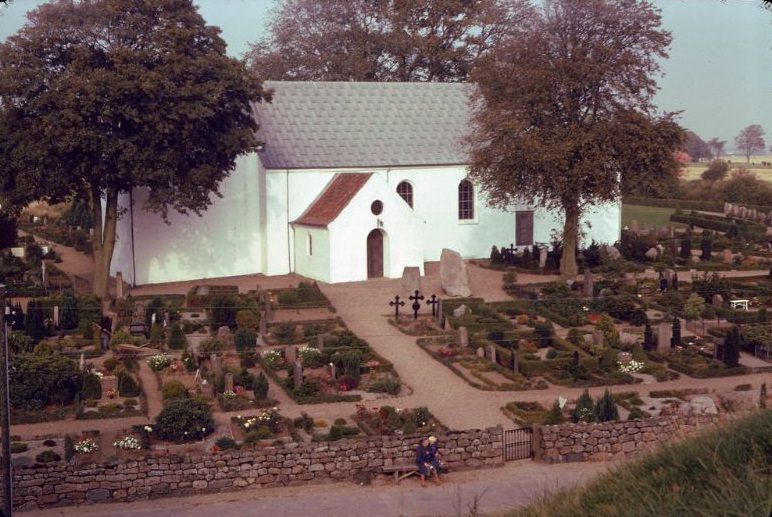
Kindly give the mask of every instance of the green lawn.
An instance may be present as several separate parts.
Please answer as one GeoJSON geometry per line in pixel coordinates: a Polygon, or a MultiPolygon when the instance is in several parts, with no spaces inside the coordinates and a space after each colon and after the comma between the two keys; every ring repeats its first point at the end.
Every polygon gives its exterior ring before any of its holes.
{"type": "Polygon", "coordinates": [[[675,209],[671,208],[643,206],[639,205],[623,204],[622,209],[622,226],[632,227],[632,220],[638,220],[638,228],[647,228],[655,225],[660,227],[670,225],[677,227],[686,227],[681,223],[671,223],[669,219],[670,215],[675,212],[675,209]]]}
{"type": "MultiPolygon", "coordinates": [[[[756,174],[756,176],[760,179],[772,182],[772,166],[765,165],[761,165],[761,161],[768,162],[772,162],[772,155],[759,155],[757,156],[751,156],[751,160],[748,164],[744,157],[735,156],[727,157],[723,157],[724,160],[730,160],[730,174],[733,169],[745,168],[756,174]]],[[[709,163],[689,162],[685,167],[682,178],[690,180],[699,179],[701,175],[708,167],[709,163]]]]}

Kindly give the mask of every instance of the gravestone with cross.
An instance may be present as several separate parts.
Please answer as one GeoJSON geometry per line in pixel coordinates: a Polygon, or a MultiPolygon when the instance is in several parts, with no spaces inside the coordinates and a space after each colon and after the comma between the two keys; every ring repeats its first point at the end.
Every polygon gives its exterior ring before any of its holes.
{"type": "Polygon", "coordinates": [[[395,311],[395,319],[398,323],[399,319],[399,309],[400,307],[405,305],[405,302],[401,300],[400,296],[396,295],[393,300],[389,302],[390,306],[394,307],[395,311]]]}
{"type": "Polygon", "coordinates": [[[413,295],[409,296],[409,299],[414,301],[413,302],[411,307],[414,313],[414,319],[417,319],[418,313],[421,307],[420,300],[424,300],[424,296],[420,294],[419,290],[415,290],[413,295]]]}
{"type": "Polygon", "coordinates": [[[430,298],[425,302],[430,305],[431,305],[432,315],[434,317],[436,317],[436,311],[437,307],[436,307],[440,302],[440,301],[436,296],[435,294],[432,294],[430,298]]]}

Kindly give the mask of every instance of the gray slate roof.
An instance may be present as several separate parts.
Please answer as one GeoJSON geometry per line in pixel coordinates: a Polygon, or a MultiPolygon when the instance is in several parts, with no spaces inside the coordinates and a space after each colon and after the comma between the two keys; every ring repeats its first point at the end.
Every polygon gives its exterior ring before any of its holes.
{"type": "Polygon", "coordinates": [[[273,102],[254,104],[254,111],[260,127],[256,136],[266,145],[259,155],[267,169],[336,168],[466,164],[468,160],[461,141],[468,130],[469,111],[468,98],[469,84],[449,83],[406,83],[278,81],[267,81],[264,86],[274,89],[273,102]]]}

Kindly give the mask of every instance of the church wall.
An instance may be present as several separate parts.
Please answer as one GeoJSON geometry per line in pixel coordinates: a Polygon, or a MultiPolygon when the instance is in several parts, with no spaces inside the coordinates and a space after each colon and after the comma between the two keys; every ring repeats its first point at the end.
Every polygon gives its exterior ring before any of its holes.
{"type": "Polygon", "coordinates": [[[331,259],[329,231],[325,228],[295,225],[292,229],[295,253],[295,272],[301,275],[325,282],[330,282],[330,263],[331,259]]]}
{"type": "Polygon", "coordinates": [[[184,215],[174,211],[169,212],[169,224],[165,224],[160,215],[141,209],[149,194],[146,189],[135,189],[133,217],[129,209],[129,195],[121,195],[120,207],[125,210],[119,224],[118,239],[110,273],[121,271],[127,281],[140,285],[203,278],[211,278],[256,273],[262,269],[259,216],[258,165],[255,155],[239,157],[235,172],[220,183],[221,198],[211,195],[213,203],[200,217],[194,214],[184,215]],[[132,265],[131,226],[134,230],[134,271],[132,265]]]}

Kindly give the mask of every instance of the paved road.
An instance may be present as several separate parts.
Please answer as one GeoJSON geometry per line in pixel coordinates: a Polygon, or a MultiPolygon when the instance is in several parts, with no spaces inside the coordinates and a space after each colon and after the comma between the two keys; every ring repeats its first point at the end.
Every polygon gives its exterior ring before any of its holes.
{"type": "Polygon", "coordinates": [[[571,487],[589,480],[613,467],[610,463],[579,463],[556,465],[544,465],[526,461],[510,463],[504,468],[453,473],[447,475],[442,486],[429,485],[422,489],[415,477],[408,478],[396,486],[390,480],[364,487],[343,483],[269,489],[252,489],[229,493],[134,502],[129,504],[106,504],[25,512],[24,516],[52,517],[77,515],[81,517],[109,516],[114,517],[163,517],[174,516],[197,517],[239,517],[259,515],[333,517],[466,516],[477,500],[477,509],[485,513],[498,512],[529,504],[548,492],[571,487]]]}

